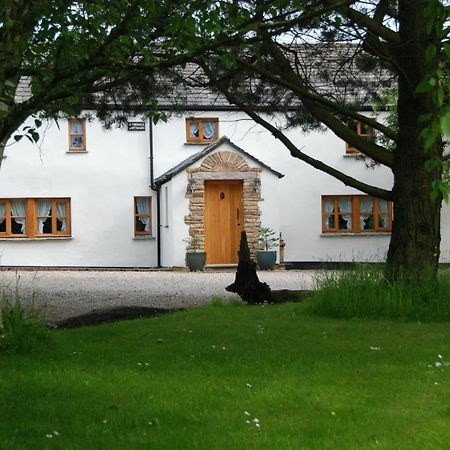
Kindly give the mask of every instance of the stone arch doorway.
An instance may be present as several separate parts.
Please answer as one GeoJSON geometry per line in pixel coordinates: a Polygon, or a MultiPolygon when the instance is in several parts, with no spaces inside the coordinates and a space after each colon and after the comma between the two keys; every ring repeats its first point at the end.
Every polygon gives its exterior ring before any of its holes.
{"type": "Polygon", "coordinates": [[[186,195],[189,199],[189,213],[185,218],[185,222],[189,227],[189,234],[198,236],[207,254],[208,264],[236,264],[239,244],[240,232],[246,230],[250,248],[253,252],[257,243],[258,233],[261,225],[259,203],[262,199],[260,193],[260,176],[261,168],[251,168],[242,156],[236,153],[228,151],[219,151],[205,158],[200,167],[187,169],[188,179],[188,187],[186,195]]]}

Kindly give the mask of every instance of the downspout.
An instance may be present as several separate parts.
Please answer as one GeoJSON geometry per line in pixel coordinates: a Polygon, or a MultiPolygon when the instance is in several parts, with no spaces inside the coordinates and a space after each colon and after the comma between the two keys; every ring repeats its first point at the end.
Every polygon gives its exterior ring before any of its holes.
{"type": "Polygon", "coordinates": [[[161,268],[161,218],[160,209],[161,211],[160,202],[160,186],[155,184],[154,173],[154,158],[153,135],[153,124],[151,118],[149,118],[149,158],[150,180],[150,187],[156,194],[157,224],[156,222],[157,237],[157,267],[161,268]]]}

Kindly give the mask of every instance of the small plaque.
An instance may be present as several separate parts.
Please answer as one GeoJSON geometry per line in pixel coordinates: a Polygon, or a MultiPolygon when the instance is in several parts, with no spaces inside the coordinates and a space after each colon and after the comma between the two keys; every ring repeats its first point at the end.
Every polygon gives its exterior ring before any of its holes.
{"type": "Polygon", "coordinates": [[[141,121],[139,122],[129,122],[127,123],[128,129],[128,131],[145,131],[146,129],[145,122],[141,121]]]}

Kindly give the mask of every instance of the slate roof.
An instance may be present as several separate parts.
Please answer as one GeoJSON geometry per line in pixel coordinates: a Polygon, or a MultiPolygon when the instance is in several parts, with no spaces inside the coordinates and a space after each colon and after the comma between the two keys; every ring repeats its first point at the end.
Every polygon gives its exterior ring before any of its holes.
{"type": "MultiPolygon", "coordinates": [[[[392,81],[392,74],[385,69],[378,68],[362,71],[354,57],[354,53],[358,50],[358,46],[343,44],[329,44],[325,45],[303,45],[291,46],[289,55],[301,76],[308,80],[317,92],[330,98],[341,102],[361,105],[360,110],[370,108],[372,94],[381,88],[380,84],[389,85],[392,81]],[[330,80],[330,73],[333,74],[330,80]],[[357,84],[353,82],[359,80],[357,84]]],[[[235,106],[229,103],[225,96],[208,87],[202,86],[197,82],[203,78],[201,69],[193,63],[188,63],[185,67],[177,69],[182,81],[172,86],[167,95],[159,95],[157,99],[160,110],[179,110],[183,111],[214,110],[237,110],[235,106]]],[[[19,103],[26,100],[31,96],[30,77],[23,77],[16,91],[16,101],[19,103]]],[[[285,101],[294,110],[300,101],[293,95],[288,95],[285,101]]],[[[93,105],[86,109],[95,108],[93,105]]]]}
{"type": "Polygon", "coordinates": [[[238,146],[231,142],[227,136],[222,136],[219,140],[209,145],[201,151],[187,158],[163,174],[155,180],[155,185],[160,186],[171,180],[175,176],[194,163],[206,156],[225,143],[231,146],[235,150],[253,161],[257,164],[271,172],[279,178],[285,177],[284,175],[273,169],[238,146]]]}

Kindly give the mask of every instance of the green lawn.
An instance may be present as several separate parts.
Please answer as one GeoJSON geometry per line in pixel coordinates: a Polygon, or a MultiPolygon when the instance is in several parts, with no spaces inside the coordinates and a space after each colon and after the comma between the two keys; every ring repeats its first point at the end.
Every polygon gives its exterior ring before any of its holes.
{"type": "Polygon", "coordinates": [[[38,449],[256,449],[442,449],[450,447],[450,366],[450,328],[448,324],[326,319],[308,315],[302,303],[268,307],[214,306],[148,319],[73,330],[53,331],[45,348],[27,355],[0,355],[1,418],[0,423],[0,446],[1,450],[38,449]]]}

